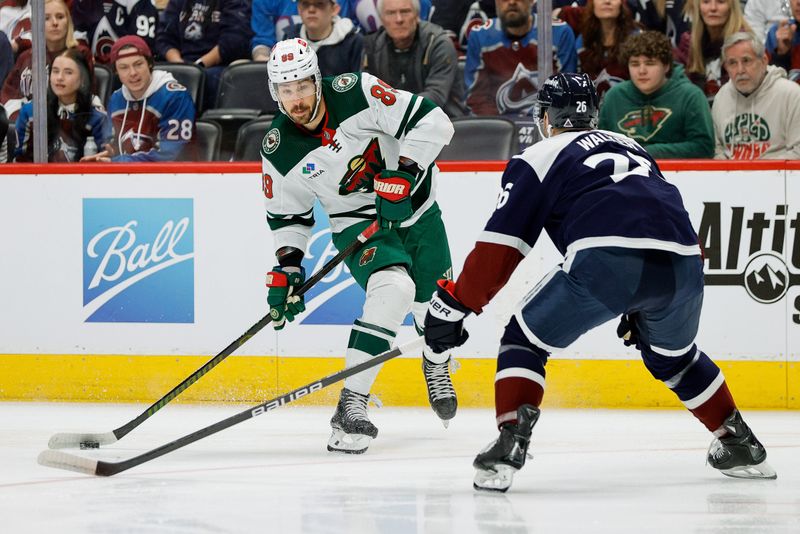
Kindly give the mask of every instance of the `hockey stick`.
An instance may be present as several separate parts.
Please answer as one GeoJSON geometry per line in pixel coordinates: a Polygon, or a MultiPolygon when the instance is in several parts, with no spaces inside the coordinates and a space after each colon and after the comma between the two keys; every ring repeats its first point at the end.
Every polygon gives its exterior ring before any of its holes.
{"type": "MultiPolygon", "coordinates": [[[[51,449],[56,449],[76,447],[84,448],[97,448],[101,445],[108,445],[116,442],[142,423],[191,386],[203,376],[224,360],[273,320],[268,313],[219,353],[135,418],[115,430],[103,433],[57,433],[50,438],[47,446],[51,449]]],[[[297,291],[296,296],[303,295],[335,267],[379,230],[377,220],[363,230],[351,243],[330,260],[316,273],[307,280],[297,291]]]]}
{"type": "Polygon", "coordinates": [[[117,462],[110,462],[82,457],[61,451],[45,450],[38,456],[38,463],[45,466],[74,471],[91,475],[104,476],[111,476],[154,459],[244,421],[280,407],[365,370],[376,366],[400,355],[418,351],[424,345],[424,337],[419,337],[352,367],[347,368],[284,394],[166,444],[130,459],[117,462]]]}

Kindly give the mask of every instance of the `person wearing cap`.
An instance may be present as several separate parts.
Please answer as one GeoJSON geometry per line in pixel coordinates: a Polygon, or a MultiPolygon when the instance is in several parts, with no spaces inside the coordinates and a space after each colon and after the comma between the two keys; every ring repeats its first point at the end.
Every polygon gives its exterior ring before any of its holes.
{"type": "Polygon", "coordinates": [[[252,33],[250,27],[251,8],[249,0],[169,0],[156,29],[156,41],[155,50],[159,56],[172,63],[195,63],[206,70],[206,81],[204,95],[204,109],[211,109],[215,103],[221,74],[226,66],[237,59],[249,59],[252,33]]]}
{"type": "Polygon", "coordinates": [[[154,69],[152,52],[141,37],[128,35],[118,40],[110,51],[111,62],[122,84],[111,96],[108,108],[114,131],[112,141],[100,152],[81,161],[109,161],[122,162],[145,161],[173,161],[194,138],[195,128],[195,106],[187,89],[175,80],[171,73],[154,69]]]}

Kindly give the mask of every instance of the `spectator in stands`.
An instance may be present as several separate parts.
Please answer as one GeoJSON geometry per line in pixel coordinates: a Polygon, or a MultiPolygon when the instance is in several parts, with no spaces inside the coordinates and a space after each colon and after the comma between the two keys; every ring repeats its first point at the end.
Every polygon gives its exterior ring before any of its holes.
{"type": "MultiPolygon", "coordinates": [[[[101,103],[92,93],[92,81],[85,56],[76,48],[68,48],[54,59],[52,63],[47,94],[47,154],[49,162],[76,162],[83,158],[86,147],[93,147],[92,153],[107,143],[111,136],[111,127],[101,103]]],[[[33,101],[23,104],[16,123],[17,137],[19,141],[14,159],[19,162],[33,162],[33,101]]]]}
{"type": "Polygon", "coordinates": [[[110,62],[109,54],[112,46],[117,39],[126,35],[140,35],[152,49],[155,44],[155,36],[156,24],[159,16],[158,11],[152,0],[72,0],[71,11],[77,39],[90,49],[96,62],[106,64],[110,62]]]}
{"type": "Polygon", "coordinates": [[[0,32],[3,32],[9,41],[15,55],[31,47],[31,10],[29,0],[3,0],[0,4],[0,32]]]}
{"type": "MultiPolygon", "coordinates": [[[[70,12],[64,0],[45,0],[45,30],[46,60],[48,69],[54,59],[68,48],[79,46],[73,35],[73,25],[70,12]]],[[[4,84],[0,93],[0,101],[5,107],[10,120],[15,121],[22,105],[32,99],[32,60],[31,49],[29,48],[20,53],[14,66],[4,84]]],[[[86,58],[90,74],[93,80],[93,62],[90,51],[84,47],[80,47],[86,58]]]]}
{"type": "Polygon", "coordinates": [[[252,35],[250,31],[250,3],[245,0],[170,0],[156,29],[156,52],[170,63],[195,63],[206,70],[206,82],[204,96],[204,109],[211,109],[215,102],[221,74],[225,67],[237,59],[245,59],[249,57],[249,46],[252,35]]]}
{"type": "Polygon", "coordinates": [[[329,76],[349,72],[356,72],[360,70],[363,43],[363,37],[349,18],[343,18],[338,15],[340,8],[336,0],[299,0],[297,4],[302,23],[289,28],[286,33],[286,38],[301,38],[308,42],[310,47],[315,50],[322,76],[329,76]]]}
{"type": "Polygon", "coordinates": [[[714,152],[713,126],[708,105],[703,93],[684,76],[682,66],[673,63],[672,48],[669,40],[662,32],[646,31],[629,37],[623,45],[622,56],[629,69],[630,80],[619,84],[609,90],[600,109],[599,128],[622,133],[636,140],[655,158],[711,158],[714,152]]]}
{"type": "Polygon", "coordinates": [[[153,69],[154,65],[151,51],[143,39],[137,36],[127,36],[118,40],[111,49],[110,57],[115,70],[123,86],[112,94],[109,105],[109,111],[114,131],[111,143],[107,144],[104,150],[86,161],[113,161],[120,162],[143,161],[173,161],[194,139],[195,106],[188,91],[174,79],[171,73],[153,69]]]}
{"type": "Polygon", "coordinates": [[[727,75],[722,67],[721,52],[722,43],[727,36],[740,31],[750,31],[749,25],[744,18],[739,0],[693,0],[687,4],[693,24],[690,31],[681,35],[679,47],[675,55],[678,60],[686,66],[687,75],[692,82],[703,90],[710,103],[719,89],[727,80],[727,75]]]}
{"type": "MultiPolygon", "coordinates": [[[[369,34],[379,30],[382,26],[380,11],[377,0],[341,0],[342,8],[341,16],[345,16],[351,18],[364,34],[369,34]]],[[[432,13],[432,0],[419,0],[419,18],[424,21],[428,21],[432,13]]]]}
{"type": "Polygon", "coordinates": [[[720,89],[712,109],[716,141],[715,157],[719,159],[800,159],[800,86],[786,79],[786,72],[780,67],[770,65],[763,44],[751,33],[740,32],[729,36],[724,42],[722,52],[725,66],[731,80],[720,89]]]}
{"type": "Polygon", "coordinates": [[[626,38],[637,30],[629,10],[622,0],[588,0],[581,17],[581,31],[576,42],[579,71],[587,73],[593,81],[597,89],[598,96],[601,100],[609,88],[629,78],[628,67],[620,60],[620,49],[626,38]]]}
{"type": "Polygon", "coordinates": [[[4,107],[0,104],[0,163],[7,163],[13,161],[13,152],[14,150],[13,141],[16,137],[14,133],[14,128],[10,124],[6,113],[4,107]]]}
{"type": "Polygon", "coordinates": [[[690,30],[691,24],[686,12],[685,5],[686,0],[627,0],[635,21],[642,25],[644,29],[658,31],[665,34],[669,39],[672,47],[676,47],[682,34],[690,30]]]}
{"type": "MultiPolygon", "coordinates": [[[[479,115],[530,115],[538,92],[538,64],[537,29],[531,12],[533,0],[496,0],[497,18],[490,20],[486,25],[472,30],[469,36],[465,72],[465,82],[467,90],[466,103],[473,113],[479,115]]],[[[577,64],[574,34],[566,23],[554,21],[552,27],[554,72],[575,72],[577,64]]]]}
{"type": "Polygon", "coordinates": [[[267,61],[272,47],[279,41],[284,40],[287,29],[302,22],[298,13],[296,0],[252,0],[252,10],[251,27],[254,35],[251,44],[251,53],[253,61],[267,61]]]}
{"type": "Polygon", "coordinates": [[[9,73],[13,68],[15,62],[14,59],[14,54],[10,42],[5,38],[4,34],[0,34],[0,80],[5,80],[9,73]]]}
{"type": "Polygon", "coordinates": [[[789,18],[791,13],[785,7],[789,0],[748,0],[744,5],[744,16],[755,36],[762,40],[766,39],[767,34],[771,26],[779,21],[789,18]]]}
{"type": "Polygon", "coordinates": [[[459,73],[456,50],[452,41],[441,27],[435,24],[419,20],[419,0],[378,0],[382,26],[378,31],[366,36],[364,40],[363,70],[380,78],[391,86],[428,98],[440,107],[451,117],[465,116],[463,79],[459,73]]]}
{"type": "Polygon", "coordinates": [[[800,0],[791,0],[791,19],[784,18],[770,28],[766,42],[766,47],[770,57],[770,64],[782,67],[789,73],[789,79],[800,83],[800,31],[798,31],[798,21],[800,21],[800,0]]]}

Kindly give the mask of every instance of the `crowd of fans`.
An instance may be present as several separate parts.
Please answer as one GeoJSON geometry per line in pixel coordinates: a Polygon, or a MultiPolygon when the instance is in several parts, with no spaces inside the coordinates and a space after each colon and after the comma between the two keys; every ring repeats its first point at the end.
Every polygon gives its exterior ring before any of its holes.
{"type": "MultiPolygon", "coordinates": [[[[267,61],[274,43],[291,36],[306,39],[317,52],[323,77],[358,70],[372,73],[391,85],[430,98],[451,117],[502,115],[521,123],[529,121],[539,84],[535,0],[78,0],[44,0],[47,74],[47,152],[49,161],[170,161],[189,149],[196,136],[195,125],[201,111],[214,108],[222,74],[233,63],[267,61]],[[203,96],[195,102],[188,90],[158,63],[195,64],[205,71],[203,96]],[[96,65],[107,65],[116,74],[115,90],[107,102],[97,97],[96,65]]],[[[601,95],[599,127],[632,136],[657,158],[800,159],[800,0],[643,0],[553,0],[553,71],[588,73],[601,95]]],[[[31,161],[33,149],[30,0],[1,0],[0,21],[0,161],[31,161]]]]}

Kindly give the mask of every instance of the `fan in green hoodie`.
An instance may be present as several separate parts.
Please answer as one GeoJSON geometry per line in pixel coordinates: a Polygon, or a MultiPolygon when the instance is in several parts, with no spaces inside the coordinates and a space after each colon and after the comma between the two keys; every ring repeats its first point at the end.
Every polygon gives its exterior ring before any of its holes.
{"type": "Polygon", "coordinates": [[[636,140],[655,158],[712,158],[714,153],[714,129],[710,111],[705,95],[684,74],[683,67],[672,62],[672,52],[669,40],[663,33],[649,31],[630,36],[624,44],[621,53],[623,62],[628,64],[631,79],[616,85],[607,92],[600,109],[599,128],[624,134],[636,140]]]}

